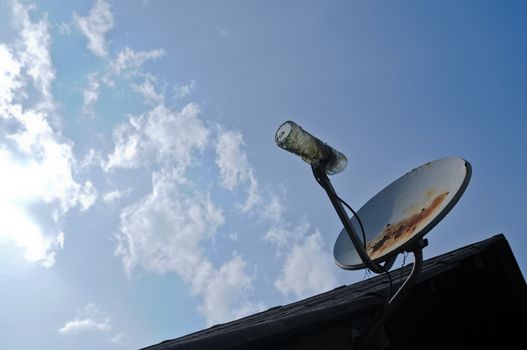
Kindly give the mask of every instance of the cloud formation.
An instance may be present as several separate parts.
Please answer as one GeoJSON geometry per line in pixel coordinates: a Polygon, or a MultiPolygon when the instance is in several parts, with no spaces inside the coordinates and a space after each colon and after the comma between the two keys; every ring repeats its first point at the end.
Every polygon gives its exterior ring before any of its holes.
{"type": "Polygon", "coordinates": [[[138,69],[146,62],[150,60],[157,59],[161,58],[165,53],[164,49],[145,50],[141,50],[137,51],[133,50],[128,47],[126,47],[118,52],[116,57],[110,63],[110,72],[115,75],[127,74],[128,75],[133,75],[137,74],[138,69]]]}
{"type": "Polygon", "coordinates": [[[97,191],[89,180],[80,182],[74,178],[74,170],[76,163],[72,148],[73,143],[61,134],[57,127],[57,120],[51,88],[55,75],[50,53],[51,39],[46,18],[33,22],[29,16],[30,9],[15,1],[11,3],[15,25],[19,32],[19,38],[11,47],[0,43],[0,135],[0,211],[8,215],[9,220],[3,220],[0,224],[0,236],[25,249],[25,259],[39,262],[45,266],[53,266],[55,251],[62,248],[64,240],[64,234],[60,228],[59,220],[71,209],[78,206],[82,211],[87,209],[96,201],[97,191]],[[32,212],[32,208],[40,207],[38,218],[32,212]]]}
{"type": "Polygon", "coordinates": [[[123,191],[115,190],[110,191],[103,194],[102,198],[105,203],[112,203],[124,197],[128,196],[131,192],[131,188],[127,188],[129,189],[123,191]]]}
{"type": "Polygon", "coordinates": [[[146,77],[141,84],[132,84],[132,89],[139,93],[145,98],[147,102],[155,104],[162,104],[164,101],[164,95],[156,91],[156,88],[152,77],[146,77]]]}
{"type": "Polygon", "coordinates": [[[220,171],[221,183],[225,188],[232,191],[237,187],[241,185],[245,185],[247,189],[247,198],[245,202],[241,207],[243,211],[249,211],[261,202],[262,198],[258,187],[258,183],[253,170],[248,162],[246,153],[243,149],[244,143],[241,133],[229,130],[220,132],[216,146],[216,156],[215,161],[220,171]]]}
{"type": "Polygon", "coordinates": [[[211,238],[224,221],[223,213],[206,194],[196,191],[189,193],[189,188],[182,189],[178,185],[179,180],[174,178],[176,171],[165,171],[160,173],[154,172],[152,192],[140,201],[124,209],[121,215],[121,228],[117,236],[119,243],[115,253],[122,258],[126,270],[129,274],[138,266],[148,271],[159,273],[175,272],[189,287],[192,294],[201,296],[202,304],[199,309],[206,319],[207,324],[211,325],[242,316],[262,308],[261,304],[255,304],[248,301],[247,295],[252,289],[252,278],[245,271],[246,262],[239,256],[235,256],[217,269],[207,257],[201,245],[203,241],[211,238]]]}
{"type": "Polygon", "coordinates": [[[296,300],[328,290],[335,287],[338,281],[332,261],[332,257],[325,247],[323,237],[317,229],[313,230],[310,224],[305,218],[294,223],[286,221],[284,217],[285,209],[283,203],[285,196],[285,189],[282,193],[273,195],[260,214],[269,221],[270,227],[262,238],[276,247],[278,255],[284,258],[280,274],[273,285],[283,296],[293,296],[296,300]]]}
{"type": "MultiPolygon", "coordinates": [[[[284,208],[278,196],[261,190],[254,170],[249,162],[241,132],[217,127],[215,132],[204,122],[202,109],[197,103],[189,103],[181,108],[172,108],[165,96],[166,86],[160,90],[158,78],[144,70],[145,63],[163,57],[165,52],[162,48],[154,50],[135,50],[126,46],[109,58],[107,68],[88,76],[88,84],[84,93],[84,107],[87,111],[97,100],[101,83],[112,88],[124,83],[143,98],[148,108],[145,112],[128,117],[126,121],[115,126],[112,133],[113,148],[105,157],[96,151],[87,154],[85,165],[99,163],[108,176],[118,174],[116,170],[141,169],[151,176],[151,192],[121,210],[119,231],[116,236],[117,240],[116,255],[120,257],[126,272],[130,275],[138,268],[158,274],[174,272],[185,282],[192,294],[199,296],[202,302],[198,310],[204,315],[208,325],[233,319],[263,308],[263,304],[249,300],[253,287],[254,275],[248,272],[249,265],[242,255],[236,253],[224,262],[213,264],[204,247],[215,239],[217,231],[223,226],[226,219],[224,210],[212,199],[211,194],[188,175],[190,168],[207,166],[202,155],[212,148],[215,152],[214,162],[219,171],[219,185],[231,193],[245,193],[245,199],[236,206],[245,214],[255,215],[271,224],[263,239],[272,243],[284,259],[284,267],[274,286],[285,295],[299,296],[319,291],[335,283],[334,273],[325,265],[309,266],[300,271],[303,286],[294,284],[292,273],[299,261],[308,255],[312,255],[309,261],[325,256],[322,239],[318,231],[308,235],[309,224],[294,227],[284,220],[284,208]]],[[[186,98],[195,88],[195,81],[187,85],[172,87],[173,99],[186,98]]],[[[110,203],[126,194],[113,189],[102,196],[103,202],[110,203]]],[[[239,238],[237,234],[231,236],[231,242],[239,238]]]]}
{"type": "Polygon", "coordinates": [[[87,16],[84,17],[74,13],[73,18],[73,22],[74,24],[88,40],[88,49],[94,54],[101,57],[105,57],[107,54],[107,50],[106,33],[114,27],[114,21],[110,3],[104,0],[96,0],[90,10],[87,16]]]}
{"type": "Polygon", "coordinates": [[[142,199],[122,210],[120,228],[117,238],[119,242],[116,253],[121,258],[128,275],[138,268],[160,274],[175,272],[188,286],[193,295],[200,295],[202,302],[199,309],[209,325],[237,318],[263,308],[263,304],[250,300],[254,277],[247,272],[247,263],[239,253],[217,267],[210,261],[202,245],[212,240],[226,219],[223,210],[214,203],[207,192],[199,191],[195,182],[187,176],[187,170],[193,165],[202,166],[203,158],[197,157],[210,147],[214,147],[215,163],[219,170],[219,185],[232,192],[242,189],[246,194],[246,200],[238,205],[243,213],[253,212],[258,207],[258,216],[272,225],[263,238],[276,246],[284,261],[282,270],[275,283],[275,288],[286,296],[300,297],[333,287],[337,281],[319,232],[310,233],[310,224],[292,225],[284,220],[284,209],[280,196],[269,193],[262,195],[255,173],[248,160],[242,135],[239,131],[227,130],[219,127],[215,138],[202,119],[201,107],[191,102],[180,110],[166,107],[164,94],[157,88],[157,80],[146,73],[137,74],[144,60],[161,56],[163,51],[156,53],[124,49],[113,62],[111,72],[129,77],[144,77],[141,84],[130,83],[131,88],[142,95],[153,107],[145,113],[115,127],[113,133],[114,149],[107,157],[104,168],[107,172],[117,169],[159,169],[152,172],[152,191],[142,199]],[[300,269],[296,266],[304,259],[310,260],[300,269]]]}
{"type": "Polygon", "coordinates": [[[50,50],[52,40],[49,31],[49,25],[46,18],[33,22],[30,17],[30,7],[25,6],[17,1],[11,3],[14,21],[14,25],[19,31],[19,39],[16,45],[16,50],[19,58],[20,64],[24,67],[23,71],[31,80],[35,88],[39,94],[39,103],[38,108],[51,108],[53,104],[51,85],[55,77],[55,71],[52,64],[50,50]]]}
{"type": "Polygon", "coordinates": [[[93,117],[93,113],[92,109],[94,105],[97,101],[99,97],[100,83],[97,74],[93,73],[88,75],[88,83],[83,92],[83,112],[93,117]]]}
{"type": "Polygon", "coordinates": [[[113,135],[115,146],[113,151],[109,156],[105,167],[106,171],[116,168],[134,168],[155,164],[170,165],[182,171],[192,163],[193,152],[203,150],[208,143],[209,130],[205,127],[203,121],[199,118],[200,108],[197,104],[189,103],[180,111],[170,109],[161,103],[145,114],[138,117],[130,117],[128,122],[121,124],[114,128],[113,135]]]}
{"type": "Polygon", "coordinates": [[[137,203],[125,208],[121,215],[121,232],[118,236],[119,244],[116,254],[122,257],[126,271],[130,273],[138,264],[147,270],[159,273],[175,271],[186,280],[192,280],[199,275],[192,271],[200,266],[208,266],[200,262],[206,260],[199,245],[200,241],[212,236],[224,220],[222,212],[207,196],[200,193],[186,194],[178,187],[174,178],[175,174],[168,171],[154,172],[152,176],[152,192],[137,203]]]}
{"type": "Polygon", "coordinates": [[[188,97],[196,88],[196,84],[195,80],[191,80],[188,84],[184,84],[179,86],[174,87],[174,94],[175,98],[181,98],[188,97]]]}
{"type": "Polygon", "coordinates": [[[66,322],[63,327],[58,330],[59,333],[63,335],[75,335],[80,333],[92,331],[105,332],[110,331],[112,328],[111,323],[109,318],[102,316],[100,310],[93,304],[87,304],[84,308],[75,319],[66,322]]]}
{"type": "Polygon", "coordinates": [[[132,89],[144,96],[148,103],[160,104],[164,102],[164,95],[156,92],[156,86],[154,85],[156,78],[150,74],[146,74],[141,72],[142,65],[147,61],[160,58],[164,55],[164,50],[162,49],[136,51],[127,47],[117,52],[113,58],[108,61],[108,68],[100,72],[93,72],[87,75],[87,83],[83,91],[83,104],[82,111],[89,116],[94,117],[93,108],[99,98],[102,83],[109,87],[114,87],[116,78],[122,77],[126,80],[130,80],[134,78],[143,78],[142,84],[132,83],[132,89]]]}
{"type": "Polygon", "coordinates": [[[120,332],[111,338],[111,342],[118,345],[124,345],[127,343],[128,339],[129,338],[127,334],[123,332],[120,332]]]}
{"type": "MultiPolygon", "coordinates": [[[[107,68],[87,76],[87,84],[83,92],[83,111],[92,116],[94,104],[98,101],[102,83],[109,88],[122,88],[122,83],[127,84],[129,91],[134,91],[142,96],[149,109],[139,115],[129,116],[126,121],[115,126],[112,133],[113,149],[104,156],[98,151],[91,149],[81,163],[83,170],[99,164],[110,178],[117,170],[140,169],[151,175],[153,189],[141,199],[121,209],[120,224],[117,240],[116,255],[121,258],[126,272],[131,275],[136,268],[160,274],[175,272],[187,285],[192,294],[200,296],[202,303],[199,309],[205,318],[208,325],[232,319],[262,308],[261,304],[253,303],[248,299],[254,277],[247,273],[247,263],[242,256],[236,254],[229,260],[216,266],[210,261],[203,247],[204,243],[213,239],[217,230],[225,221],[224,212],[211,198],[208,192],[195,190],[198,186],[187,174],[188,169],[201,165],[198,157],[212,145],[214,136],[202,118],[201,106],[191,102],[180,108],[171,107],[166,100],[164,90],[159,88],[158,77],[144,71],[144,63],[164,57],[165,52],[162,48],[153,50],[135,50],[127,46],[113,54],[108,51],[105,34],[113,27],[113,17],[109,3],[102,0],[97,0],[86,17],[74,14],[74,24],[88,39],[88,48],[96,55],[107,58],[107,68]]],[[[232,153],[239,152],[247,164],[239,181],[247,183],[248,199],[240,206],[247,211],[259,203],[260,197],[257,181],[245,158],[243,142],[231,146],[232,153]]],[[[189,84],[172,87],[172,100],[189,96],[195,88],[195,83],[192,79],[189,84]]],[[[112,203],[129,193],[112,189],[101,197],[105,203],[112,203]]],[[[225,147],[230,147],[229,141],[236,143],[240,133],[224,136],[225,147]]],[[[222,167],[229,168],[228,160],[222,159],[222,167]]]]}
{"type": "Polygon", "coordinates": [[[294,244],[288,252],[279,278],[275,282],[275,287],[284,295],[288,295],[293,294],[297,300],[315,294],[334,288],[337,282],[331,258],[324,248],[323,239],[319,232],[315,231],[314,233],[308,234],[298,242],[294,244]]]}
{"type": "MultiPolygon", "coordinates": [[[[138,70],[146,59],[159,57],[164,51],[149,52],[124,49],[112,63],[112,72],[129,77],[144,76],[143,83],[138,85],[131,81],[130,87],[141,94],[154,107],[138,117],[129,117],[127,122],[117,125],[112,134],[114,146],[103,166],[108,173],[115,169],[133,169],[142,168],[151,172],[152,190],[144,198],[122,209],[116,254],[122,259],[125,270],[130,276],[136,268],[160,274],[175,272],[185,283],[192,294],[200,297],[202,301],[198,311],[203,314],[208,325],[228,321],[262,309],[263,305],[249,300],[254,277],[247,272],[247,262],[237,253],[229,260],[216,266],[210,261],[203,246],[206,242],[213,240],[218,229],[225,223],[224,211],[212,200],[210,194],[202,190],[187,174],[189,167],[202,165],[200,155],[212,145],[210,141],[212,132],[204,123],[200,106],[191,102],[179,110],[165,106],[165,96],[156,86],[158,80],[147,74],[138,74],[138,70]]],[[[220,137],[232,153],[241,152],[241,134],[225,132],[220,137]]],[[[247,164],[247,169],[240,181],[257,182],[247,164]]],[[[229,169],[228,160],[222,159],[222,165],[229,169]]],[[[246,163],[245,154],[240,153],[246,163]]]]}

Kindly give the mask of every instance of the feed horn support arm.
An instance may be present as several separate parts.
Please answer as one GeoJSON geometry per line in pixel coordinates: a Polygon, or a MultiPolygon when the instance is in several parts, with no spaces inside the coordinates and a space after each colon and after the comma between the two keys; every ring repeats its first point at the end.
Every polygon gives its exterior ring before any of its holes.
{"type": "Polygon", "coordinates": [[[365,243],[360,240],[341,202],[325,171],[324,166],[319,163],[312,165],[313,174],[319,184],[324,188],[344,227],[358,254],[366,267],[377,274],[383,273],[390,269],[394,262],[395,258],[387,260],[384,266],[379,264],[372,260],[371,260],[366,251],[365,247],[365,243]]]}

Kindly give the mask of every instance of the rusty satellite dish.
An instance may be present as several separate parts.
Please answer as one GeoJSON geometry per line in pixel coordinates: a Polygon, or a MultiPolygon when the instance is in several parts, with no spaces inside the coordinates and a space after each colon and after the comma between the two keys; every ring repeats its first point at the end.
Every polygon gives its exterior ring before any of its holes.
{"type": "Polygon", "coordinates": [[[455,157],[442,158],[425,164],[407,173],[389,185],[371,199],[360,209],[356,212],[337,194],[328,176],[342,172],[347,164],[347,158],[343,154],[303,129],[293,121],[286,121],[278,129],[275,135],[275,141],[278,146],[287,151],[299,156],[310,165],[315,179],[326,193],[344,227],[337,238],[334,248],[334,260],[339,267],[349,270],[366,268],[377,274],[384,273],[388,275],[389,286],[386,301],[379,316],[363,333],[359,340],[369,348],[377,348],[387,336],[383,335],[383,326],[406,297],[415,284],[423,266],[423,249],[429,243],[422,237],[442,220],[458,201],[468,185],[471,175],[471,167],[468,161],[455,157]],[[412,270],[404,282],[393,295],[392,291],[392,281],[389,274],[398,254],[404,251],[411,252],[414,258],[412,270]],[[355,215],[350,218],[344,207],[345,206],[355,215]]]}
{"type": "MultiPolygon", "coordinates": [[[[457,202],[465,190],[469,182],[471,174],[471,167],[468,161],[455,157],[449,157],[436,160],[425,164],[407,173],[389,185],[367,202],[350,221],[356,232],[362,232],[356,216],[358,216],[363,224],[366,240],[365,250],[371,260],[378,263],[390,259],[421,238],[433,228],[438,222],[444,218],[457,202]]],[[[339,267],[350,270],[366,268],[347,232],[343,229],[336,240],[334,248],[334,260],[339,267]]],[[[360,238],[363,246],[364,241],[360,238]]]]}
{"type": "Polygon", "coordinates": [[[347,203],[338,196],[328,176],[342,172],[348,163],[347,158],[340,152],[314,136],[292,121],[286,121],[278,129],[275,135],[275,141],[278,146],[287,151],[299,156],[310,165],[314,176],[319,185],[324,189],[344,227],[337,239],[334,248],[334,260],[339,267],[348,270],[366,268],[376,273],[385,273],[392,267],[398,253],[405,251],[414,252],[416,272],[411,274],[409,281],[415,280],[422,262],[422,249],[428,244],[423,236],[433,228],[455,205],[467,187],[471,174],[471,166],[465,159],[454,157],[443,158],[425,164],[411,171],[392,183],[372,198],[356,213],[347,203]],[[350,219],[344,207],[344,205],[355,215],[350,219]]]}

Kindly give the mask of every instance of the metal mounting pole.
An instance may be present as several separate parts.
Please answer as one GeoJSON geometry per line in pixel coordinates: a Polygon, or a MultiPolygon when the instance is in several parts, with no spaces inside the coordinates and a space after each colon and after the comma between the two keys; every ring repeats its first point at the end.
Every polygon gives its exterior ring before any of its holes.
{"type": "MultiPolygon", "coordinates": [[[[348,216],[326,173],[323,165],[319,164],[312,165],[313,174],[320,185],[324,188],[340,219],[358,254],[365,266],[374,272],[379,274],[387,271],[386,267],[381,265],[370,259],[364,246],[365,242],[361,242],[348,216]]],[[[388,262],[391,266],[395,260],[393,259],[388,262]]]]}

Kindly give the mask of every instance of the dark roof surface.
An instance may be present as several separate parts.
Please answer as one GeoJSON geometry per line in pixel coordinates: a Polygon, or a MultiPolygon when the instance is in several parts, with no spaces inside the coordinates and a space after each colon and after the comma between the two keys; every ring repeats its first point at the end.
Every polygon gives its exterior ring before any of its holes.
{"type": "MultiPolygon", "coordinates": [[[[287,305],[274,307],[268,310],[231,322],[214,326],[176,339],[166,341],[144,348],[149,350],[186,349],[227,349],[265,343],[266,339],[276,341],[281,338],[290,337],[316,329],[325,324],[337,322],[342,319],[351,317],[358,324],[363,324],[371,319],[374,312],[384,305],[389,285],[388,277],[384,274],[346,286],[342,286],[327,292],[302,300],[287,305]]],[[[478,255],[487,250],[498,247],[500,255],[508,255],[507,260],[504,264],[515,264],[517,271],[513,272],[516,279],[520,278],[524,282],[505,237],[501,234],[486,240],[466,246],[430,259],[425,261],[417,283],[433,278],[438,275],[455,268],[468,259],[477,260],[478,255]]],[[[393,282],[393,288],[398,288],[408,275],[412,265],[389,272],[393,282]]]]}

